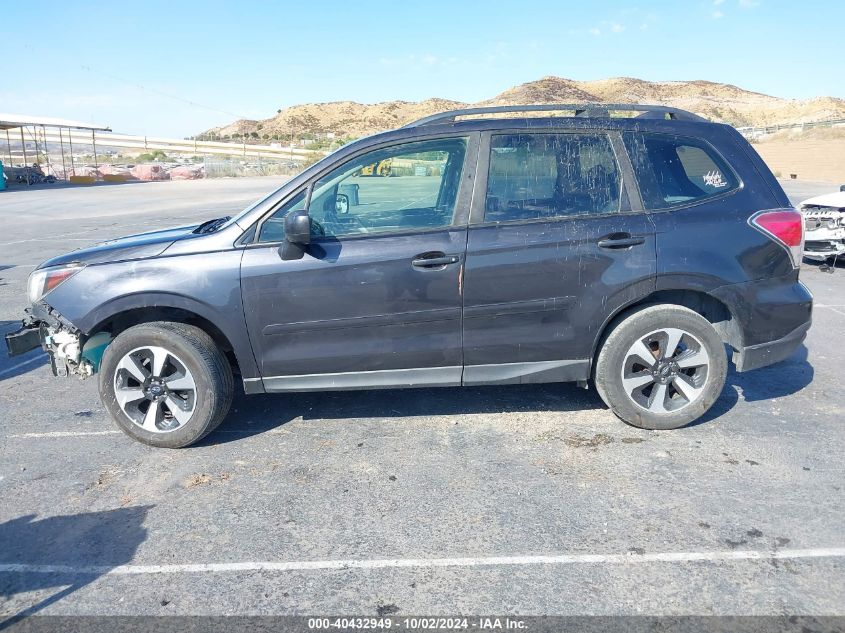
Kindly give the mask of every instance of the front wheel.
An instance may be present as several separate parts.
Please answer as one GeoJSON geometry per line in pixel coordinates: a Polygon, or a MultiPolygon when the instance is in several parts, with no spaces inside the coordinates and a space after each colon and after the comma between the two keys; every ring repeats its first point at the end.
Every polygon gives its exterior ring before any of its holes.
{"type": "Polygon", "coordinates": [[[653,305],[633,312],[616,325],[607,337],[598,355],[594,377],[598,393],[616,415],[628,424],[645,429],[672,429],[681,427],[701,417],[715,402],[723,389],[727,372],[727,359],[723,344],[711,323],[689,308],[673,305],[653,305]]]}
{"type": "Polygon", "coordinates": [[[169,322],[154,322],[131,327],[117,336],[104,353],[100,369],[99,390],[102,401],[121,430],[140,442],[156,447],[181,448],[197,442],[217,427],[227,414],[233,397],[233,377],[228,361],[213,339],[205,332],[193,326],[169,322]]]}

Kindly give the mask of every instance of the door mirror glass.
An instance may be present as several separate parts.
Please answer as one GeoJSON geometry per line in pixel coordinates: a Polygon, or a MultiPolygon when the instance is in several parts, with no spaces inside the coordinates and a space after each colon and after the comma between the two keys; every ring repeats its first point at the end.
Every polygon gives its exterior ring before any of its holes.
{"type": "Polygon", "coordinates": [[[344,194],[337,194],[336,199],[335,205],[335,209],[336,213],[341,214],[347,214],[349,210],[350,201],[348,196],[344,194]]]}
{"type": "Polygon", "coordinates": [[[350,184],[339,184],[339,193],[346,195],[351,206],[359,206],[359,192],[360,188],[359,184],[352,183],[350,184]]]}

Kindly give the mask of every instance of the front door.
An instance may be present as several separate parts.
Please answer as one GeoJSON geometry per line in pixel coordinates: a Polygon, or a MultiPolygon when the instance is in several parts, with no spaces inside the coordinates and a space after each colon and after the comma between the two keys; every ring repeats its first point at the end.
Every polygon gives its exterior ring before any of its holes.
{"type": "Polygon", "coordinates": [[[610,314],[628,303],[647,295],[654,289],[656,262],[654,230],[649,216],[633,208],[622,173],[630,173],[621,140],[597,131],[561,133],[531,133],[493,134],[481,150],[488,160],[479,164],[479,185],[487,194],[480,197],[469,229],[465,281],[464,340],[464,384],[582,380],[588,378],[595,339],[610,314]]]}
{"type": "Polygon", "coordinates": [[[356,388],[418,384],[460,385],[462,363],[460,278],[466,247],[466,227],[475,163],[477,136],[440,138],[390,146],[363,153],[331,171],[286,202],[259,226],[256,244],[247,247],[242,262],[242,293],[251,341],[268,391],[356,388]],[[314,236],[302,260],[283,261],[277,252],[283,237],[284,215],[307,205],[312,219],[314,236]]]}

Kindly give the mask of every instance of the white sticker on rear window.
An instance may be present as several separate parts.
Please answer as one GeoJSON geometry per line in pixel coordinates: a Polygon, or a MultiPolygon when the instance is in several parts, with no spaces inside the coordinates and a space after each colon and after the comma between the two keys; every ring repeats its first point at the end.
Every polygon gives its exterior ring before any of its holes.
{"type": "Polygon", "coordinates": [[[725,181],[721,172],[715,170],[711,170],[703,175],[703,180],[705,185],[716,188],[721,188],[727,186],[728,183],[725,181]]]}

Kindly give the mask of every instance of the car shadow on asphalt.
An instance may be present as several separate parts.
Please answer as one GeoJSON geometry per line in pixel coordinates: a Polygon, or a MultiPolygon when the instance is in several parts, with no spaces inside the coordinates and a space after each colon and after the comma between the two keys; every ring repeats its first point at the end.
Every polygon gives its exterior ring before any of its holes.
{"type": "Polygon", "coordinates": [[[690,426],[695,426],[707,423],[721,417],[733,409],[741,399],[746,402],[755,402],[788,396],[802,390],[812,382],[815,370],[808,360],[808,349],[803,343],[790,358],[774,365],[749,372],[739,373],[730,365],[725,387],[720,397],[710,410],[690,426]]]}
{"type": "MultiPolygon", "coordinates": [[[[274,394],[247,396],[238,388],[230,413],[219,429],[196,446],[226,443],[278,428],[293,420],[400,418],[424,416],[455,416],[465,414],[491,414],[552,411],[559,412],[607,409],[593,387],[587,391],[571,382],[532,385],[510,385],[458,388],[437,388],[274,394]]],[[[803,344],[790,358],[773,366],[746,373],[737,373],[731,364],[722,395],[708,412],[689,426],[695,426],[716,420],[732,410],[740,401],[753,402],[787,396],[799,391],[812,382],[814,369],[807,359],[807,349],[803,344]]]]}
{"type": "Polygon", "coordinates": [[[0,524],[0,599],[7,600],[17,594],[36,591],[57,590],[48,596],[8,617],[0,620],[0,631],[55,603],[119,566],[130,562],[138,548],[146,539],[147,530],[142,526],[152,506],[135,506],[104,511],[55,516],[39,519],[34,515],[25,515],[0,524]]]}
{"type": "Polygon", "coordinates": [[[606,408],[594,390],[585,390],[572,383],[475,387],[424,388],[277,394],[246,396],[239,389],[227,419],[219,429],[198,445],[225,443],[278,428],[293,420],[396,418],[427,416],[455,416],[465,414],[498,414],[520,412],[564,412],[606,408]]]}

